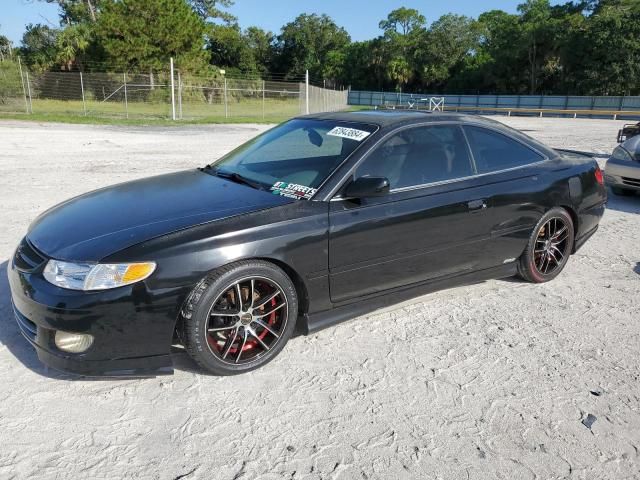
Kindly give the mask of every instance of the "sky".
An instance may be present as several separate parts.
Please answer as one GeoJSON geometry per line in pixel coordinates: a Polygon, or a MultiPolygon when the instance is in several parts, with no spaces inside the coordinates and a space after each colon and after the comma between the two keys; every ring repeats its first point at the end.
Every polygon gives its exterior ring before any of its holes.
{"type": "MultiPolygon", "coordinates": [[[[494,0],[328,0],[236,0],[230,12],[238,17],[239,23],[243,28],[254,25],[278,34],[282,25],[293,20],[299,13],[325,13],[332,17],[337,24],[345,28],[355,41],[370,39],[379,35],[378,23],[391,11],[402,6],[419,10],[430,23],[446,13],[453,13],[476,17],[482,12],[494,9],[501,9],[514,14],[520,1],[494,0]]],[[[57,7],[40,0],[0,0],[2,7],[0,11],[0,33],[6,36],[18,46],[27,23],[42,23],[57,26],[59,21],[57,7]]],[[[553,4],[562,2],[552,0],[553,4]]]]}

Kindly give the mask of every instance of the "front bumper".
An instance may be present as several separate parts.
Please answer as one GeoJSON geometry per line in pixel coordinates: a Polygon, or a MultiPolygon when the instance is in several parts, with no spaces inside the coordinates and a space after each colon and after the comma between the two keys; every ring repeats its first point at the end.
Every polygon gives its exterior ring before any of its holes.
{"type": "Polygon", "coordinates": [[[149,376],[173,373],[170,351],[178,310],[188,292],[185,288],[154,290],[145,282],[115,289],[96,292],[82,292],[62,289],[47,282],[42,275],[43,264],[29,271],[17,268],[13,259],[7,269],[15,319],[25,338],[35,347],[39,359],[47,365],[59,370],[86,376],[149,376]],[[94,337],[93,345],[85,352],[78,354],[65,353],[56,347],[54,340],[56,330],[78,333],[88,333],[94,337]]]}
{"type": "Polygon", "coordinates": [[[618,160],[611,158],[607,161],[605,168],[605,180],[607,185],[614,187],[640,191],[640,162],[618,160]]]}

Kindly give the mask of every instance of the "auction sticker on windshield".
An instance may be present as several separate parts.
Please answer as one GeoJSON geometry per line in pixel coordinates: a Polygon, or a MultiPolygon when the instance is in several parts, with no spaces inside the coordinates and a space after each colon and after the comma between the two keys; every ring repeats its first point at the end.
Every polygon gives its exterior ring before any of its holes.
{"type": "Polygon", "coordinates": [[[359,142],[363,140],[370,135],[370,132],[360,130],[351,128],[341,127],[335,127],[327,133],[327,135],[334,136],[351,139],[359,142]]]}
{"type": "Polygon", "coordinates": [[[279,181],[274,183],[270,190],[275,194],[295,199],[309,199],[315,194],[317,190],[313,188],[307,186],[281,181],[279,181]]]}

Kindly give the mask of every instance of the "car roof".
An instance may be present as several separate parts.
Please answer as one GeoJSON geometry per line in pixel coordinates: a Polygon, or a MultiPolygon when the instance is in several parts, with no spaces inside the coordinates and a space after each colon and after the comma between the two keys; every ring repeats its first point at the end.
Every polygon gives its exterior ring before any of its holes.
{"type": "Polygon", "coordinates": [[[372,124],[382,127],[391,126],[399,124],[451,121],[483,123],[494,125],[498,122],[474,115],[463,114],[448,112],[434,112],[423,110],[390,109],[386,110],[382,109],[380,110],[365,110],[341,112],[332,112],[320,113],[302,116],[297,118],[302,118],[372,124]]]}
{"type": "Polygon", "coordinates": [[[435,112],[423,110],[391,109],[350,111],[319,113],[297,117],[303,119],[310,119],[369,124],[379,126],[382,133],[391,130],[397,127],[406,125],[452,121],[472,125],[489,127],[519,140],[540,151],[550,158],[558,154],[542,143],[521,132],[498,121],[478,115],[448,112],[435,112]]]}

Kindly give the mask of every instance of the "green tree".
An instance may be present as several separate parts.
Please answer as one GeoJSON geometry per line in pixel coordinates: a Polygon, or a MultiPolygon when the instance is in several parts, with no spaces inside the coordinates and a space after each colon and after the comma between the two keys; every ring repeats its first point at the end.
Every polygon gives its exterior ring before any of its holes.
{"type": "Polygon", "coordinates": [[[47,71],[56,64],[58,54],[57,45],[57,38],[60,30],[53,29],[48,26],[40,24],[30,24],[26,26],[26,30],[23,35],[19,51],[27,66],[32,70],[38,72],[47,71]]]}
{"type": "Polygon", "coordinates": [[[80,70],[84,70],[83,60],[84,54],[90,46],[92,41],[93,28],[86,24],[78,24],[67,27],[59,32],[56,39],[56,61],[68,70],[72,70],[76,64],[80,70]]]}
{"type": "MultiPolygon", "coordinates": [[[[6,59],[0,62],[0,105],[14,102],[18,99],[22,102],[23,92],[22,81],[20,77],[18,64],[15,60],[6,59]]],[[[18,108],[22,108],[23,104],[18,108]]]]}
{"type": "Polygon", "coordinates": [[[4,35],[0,35],[0,61],[4,61],[7,58],[12,58],[12,44],[10,40],[4,35]]]}
{"type": "Polygon", "coordinates": [[[99,9],[106,0],[39,0],[52,4],[58,4],[60,11],[61,25],[73,25],[89,21],[95,23],[97,19],[99,9]]]}
{"type": "Polygon", "coordinates": [[[291,78],[305,74],[305,70],[309,70],[311,76],[318,78],[323,78],[325,64],[330,52],[340,50],[350,43],[350,37],[344,28],[339,27],[328,15],[302,14],[293,21],[283,26],[277,42],[277,68],[291,78]]]}
{"type": "Polygon", "coordinates": [[[518,9],[521,15],[520,22],[521,31],[520,40],[522,44],[522,48],[526,51],[529,83],[529,94],[537,93],[541,78],[542,70],[554,63],[558,44],[557,39],[559,32],[558,19],[552,17],[552,12],[549,0],[528,0],[523,4],[519,5],[518,9]]]}
{"type": "Polygon", "coordinates": [[[186,71],[195,71],[204,67],[208,61],[205,49],[205,23],[184,0],[128,0],[105,3],[98,18],[97,29],[98,38],[111,64],[119,68],[128,69],[141,69],[151,71],[167,68],[170,57],[174,57],[180,68],[186,71]]]}
{"type": "Polygon", "coordinates": [[[416,30],[424,27],[426,21],[425,17],[416,10],[403,7],[391,11],[387,17],[388,18],[379,22],[379,28],[385,31],[385,33],[394,32],[403,35],[407,35],[416,30]]]}
{"type": "Polygon", "coordinates": [[[252,53],[257,70],[263,73],[269,72],[272,68],[275,53],[274,48],[275,37],[273,33],[262,29],[258,27],[253,26],[247,28],[244,33],[243,37],[247,47],[252,53]]]}
{"type": "Polygon", "coordinates": [[[223,10],[223,8],[229,8],[234,4],[234,0],[188,0],[188,2],[194,10],[198,16],[204,20],[211,19],[219,19],[227,23],[233,23],[237,20],[235,16],[223,10]]]}
{"type": "Polygon", "coordinates": [[[564,54],[563,63],[568,71],[566,80],[567,90],[584,94],[599,95],[640,95],[640,2],[631,0],[593,2],[591,15],[582,22],[573,22],[571,30],[571,37],[567,43],[564,54]]]}
{"type": "Polygon", "coordinates": [[[416,62],[421,66],[420,79],[423,86],[430,89],[441,89],[451,77],[453,70],[461,64],[478,46],[480,35],[479,30],[474,20],[468,17],[452,14],[448,14],[441,17],[431,25],[429,29],[424,32],[415,53],[416,62]]]}
{"type": "Polygon", "coordinates": [[[219,67],[225,67],[226,69],[247,72],[258,72],[259,70],[254,54],[254,52],[247,42],[240,28],[237,24],[229,24],[219,25],[215,24],[210,26],[209,41],[207,47],[211,54],[211,63],[219,67]]]}
{"type": "Polygon", "coordinates": [[[402,7],[389,13],[386,19],[379,22],[379,27],[385,32],[381,40],[385,44],[379,51],[382,55],[381,61],[384,66],[386,81],[397,90],[402,89],[417,76],[419,68],[415,54],[427,19],[416,10],[402,7]]]}
{"type": "Polygon", "coordinates": [[[386,66],[386,45],[381,38],[359,42],[354,42],[346,46],[342,51],[344,62],[340,69],[342,76],[336,79],[345,86],[351,85],[357,88],[371,90],[378,90],[384,88],[387,81],[386,66]]]}

